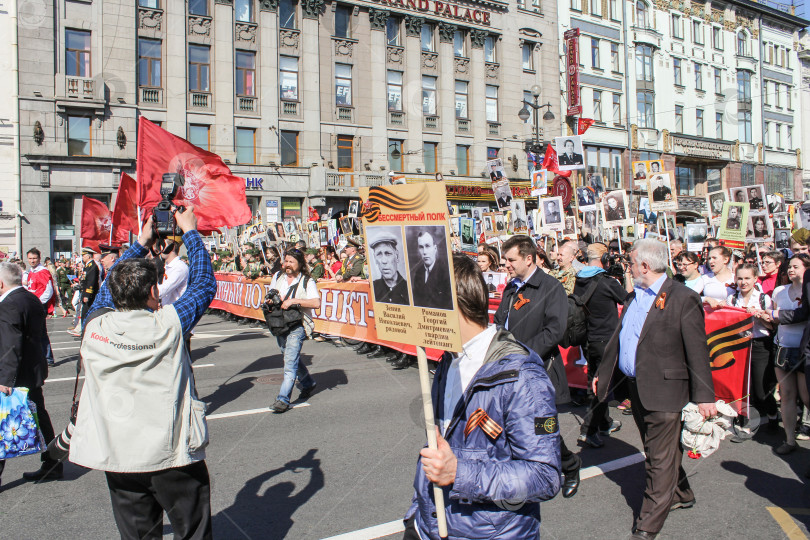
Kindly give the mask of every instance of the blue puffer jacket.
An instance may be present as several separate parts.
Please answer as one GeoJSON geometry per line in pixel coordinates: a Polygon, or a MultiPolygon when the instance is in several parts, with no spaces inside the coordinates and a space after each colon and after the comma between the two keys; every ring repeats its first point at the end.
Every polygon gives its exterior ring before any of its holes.
{"type": "MultiPolygon", "coordinates": [[[[458,460],[456,478],[453,485],[443,488],[450,539],[538,539],[540,527],[540,502],[554,497],[559,490],[561,472],[555,391],[544,369],[540,357],[515,340],[508,331],[498,330],[486,354],[485,361],[471,382],[458,406],[444,436],[458,460]],[[480,408],[504,430],[494,441],[481,428],[475,428],[465,439],[464,430],[469,417],[480,408]]],[[[405,520],[415,517],[416,529],[423,540],[439,538],[432,487],[423,470],[420,457],[414,482],[415,494],[405,520]]],[[[444,409],[443,398],[446,376],[452,358],[446,354],[435,375],[432,392],[437,424],[441,422],[444,409]]]]}

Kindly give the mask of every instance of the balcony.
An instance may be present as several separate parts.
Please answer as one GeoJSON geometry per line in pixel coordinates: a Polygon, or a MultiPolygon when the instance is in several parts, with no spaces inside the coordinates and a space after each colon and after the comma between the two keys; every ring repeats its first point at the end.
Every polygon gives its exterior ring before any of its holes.
{"type": "Polygon", "coordinates": [[[662,34],[655,30],[654,28],[646,26],[641,27],[637,26],[632,26],[633,36],[633,41],[636,43],[645,43],[657,48],[661,47],[662,34]]]}
{"type": "Polygon", "coordinates": [[[203,92],[191,91],[188,93],[189,99],[189,109],[206,110],[212,110],[212,96],[210,92],[203,92]]]}
{"type": "Polygon", "coordinates": [[[163,106],[163,89],[155,87],[142,87],[139,88],[138,100],[140,104],[163,106]]]}
{"type": "Polygon", "coordinates": [[[236,96],[236,106],[237,112],[242,113],[258,113],[258,99],[254,96],[236,96]]]}
{"type": "Polygon", "coordinates": [[[405,127],[405,113],[400,111],[389,111],[389,115],[388,122],[390,126],[399,127],[405,127]]]}
{"type": "Polygon", "coordinates": [[[331,190],[338,191],[346,189],[352,189],[360,187],[373,187],[386,185],[386,174],[374,172],[344,172],[328,171],[326,174],[326,189],[331,190]]]}
{"type": "Polygon", "coordinates": [[[299,103],[297,102],[286,101],[282,101],[282,105],[281,112],[282,116],[293,117],[298,117],[299,103]]]}
{"type": "Polygon", "coordinates": [[[336,106],[336,120],[344,122],[349,122],[349,123],[353,122],[353,108],[341,106],[336,106]]]}
{"type": "Polygon", "coordinates": [[[66,95],[68,98],[79,99],[85,99],[92,100],[96,99],[95,90],[95,80],[90,78],[70,76],[66,76],[66,95]]]}
{"type": "Polygon", "coordinates": [[[500,137],[500,124],[498,123],[492,122],[488,122],[487,126],[487,132],[488,136],[500,137]]]}
{"type": "Polygon", "coordinates": [[[755,58],[748,56],[736,55],[736,66],[738,70],[745,70],[750,71],[755,74],[757,70],[757,61],[755,58]]]}
{"type": "Polygon", "coordinates": [[[423,128],[426,130],[437,130],[439,127],[439,116],[435,115],[429,115],[423,117],[423,128]]]}
{"type": "Polygon", "coordinates": [[[466,133],[470,132],[470,120],[462,118],[457,118],[457,131],[462,133],[466,133]]]}

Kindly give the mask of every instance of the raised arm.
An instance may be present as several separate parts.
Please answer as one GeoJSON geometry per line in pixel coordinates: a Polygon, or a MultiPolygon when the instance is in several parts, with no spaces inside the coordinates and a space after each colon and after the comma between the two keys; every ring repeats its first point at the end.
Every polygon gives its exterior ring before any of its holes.
{"type": "Polygon", "coordinates": [[[186,290],[180,298],[172,304],[177,312],[181,322],[183,334],[189,332],[197,323],[205,312],[216,294],[217,286],[209,255],[196,228],[197,224],[196,218],[193,213],[193,208],[189,206],[183,214],[177,213],[175,218],[178,225],[184,232],[183,241],[187,248],[189,260],[189,277],[186,290]]]}

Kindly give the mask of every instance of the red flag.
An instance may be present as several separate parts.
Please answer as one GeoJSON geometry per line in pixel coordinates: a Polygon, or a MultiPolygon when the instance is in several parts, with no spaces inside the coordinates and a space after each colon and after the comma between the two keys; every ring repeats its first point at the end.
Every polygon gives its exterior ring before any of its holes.
{"type": "Polygon", "coordinates": [[[131,232],[137,235],[139,231],[137,209],[137,185],[135,180],[127,174],[122,172],[117,194],[116,200],[112,215],[113,230],[115,231],[116,239],[120,235],[127,232],[131,232]]]}
{"type": "Polygon", "coordinates": [[[584,134],[590,126],[591,126],[595,123],[595,119],[582,118],[578,118],[578,135],[584,134]]]}
{"type": "Polygon", "coordinates": [[[748,394],[748,377],[750,357],[752,319],[750,314],[741,308],[726,307],[714,310],[706,308],[705,322],[712,375],[716,399],[721,399],[728,403],[736,401],[732,406],[736,411],[748,415],[746,404],[741,398],[748,394]]]}
{"type": "Polygon", "coordinates": [[[249,223],[252,213],[246,202],[244,179],[231,174],[230,170],[216,154],[203,150],[155,125],[142,116],[139,123],[137,162],[138,203],[145,212],[150,211],[160,200],[159,187],[164,173],[181,173],[186,181],[174,201],[178,205],[194,204],[199,230],[212,230],[224,226],[237,226],[249,223]]]}
{"type": "Polygon", "coordinates": [[[548,144],[541,168],[555,173],[560,176],[566,177],[570,177],[572,171],[559,171],[559,164],[557,154],[555,150],[551,144],[548,144]]]}
{"type": "Polygon", "coordinates": [[[312,207],[310,207],[312,206],[308,207],[308,221],[313,222],[317,222],[319,219],[319,215],[317,211],[312,207]]]}
{"type": "Polygon", "coordinates": [[[106,204],[98,200],[83,196],[82,201],[81,228],[80,236],[85,240],[108,243],[110,240],[110,233],[112,229],[112,219],[111,214],[106,204]]]}

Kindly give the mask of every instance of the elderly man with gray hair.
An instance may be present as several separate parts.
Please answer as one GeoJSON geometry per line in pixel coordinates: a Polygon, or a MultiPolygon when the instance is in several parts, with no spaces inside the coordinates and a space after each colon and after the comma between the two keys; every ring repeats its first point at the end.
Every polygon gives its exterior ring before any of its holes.
{"type": "Polygon", "coordinates": [[[659,533],[670,510],[693,507],[696,501],[681,463],[683,451],[680,442],[682,408],[689,402],[696,403],[702,416],[707,419],[717,414],[701,298],[697,293],[667,277],[668,257],[666,244],[653,239],[636,240],[630,251],[630,269],[635,289],[626,298],[619,324],[608,342],[592,388],[601,401],[606,401],[612,391],[621,384],[625,385],[631,401],[633,416],[640,433],[646,456],[645,463],[646,485],[643,502],[631,539],[653,539],[659,533]]]}
{"type": "MultiPolygon", "coordinates": [[[[28,399],[36,405],[39,423],[44,439],[48,442],[54,438],[54,430],[48,413],[45,407],[42,387],[48,374],[48,369],[43,342],[47,339],[46,320],[46,313],[43,305],[37,297],[22,286],[22,268],[15,263],[0,263],[0,346],[2,350],[0,357],[0,392],[10,395],[14,386],[28,388],[28,399]]],[[[38,471],[23,474],[24,479],[35,481],[62,478],[62,464],[50,458],[48,453],[41,453],[42,466],[38,471]]],[[[4,467],[4,461],[0,459],[0,475],[4,467]]]]}

